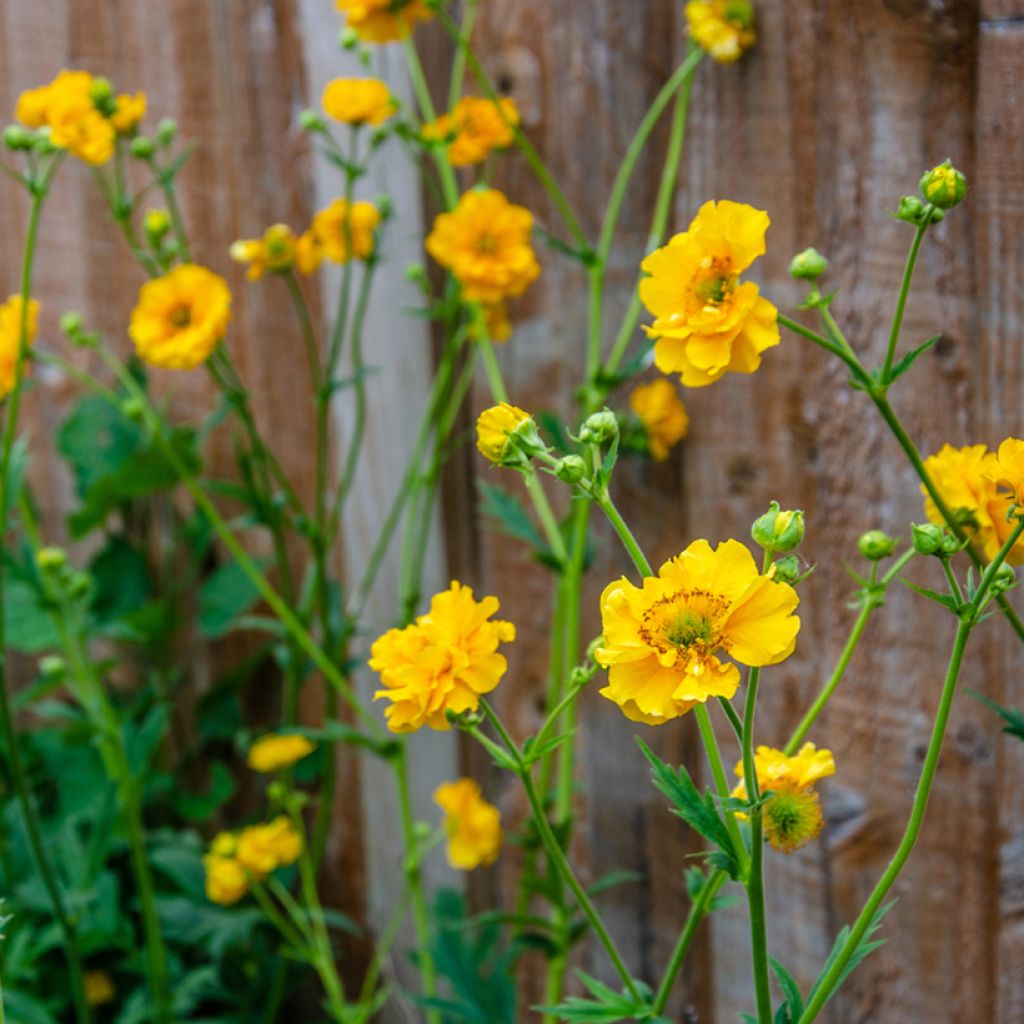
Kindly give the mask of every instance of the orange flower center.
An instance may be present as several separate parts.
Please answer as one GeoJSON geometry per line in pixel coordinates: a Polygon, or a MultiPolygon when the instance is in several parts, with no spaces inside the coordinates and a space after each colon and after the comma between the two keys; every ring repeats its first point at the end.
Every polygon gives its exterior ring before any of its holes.
{"type": "Polygon", "coordinates": [[[708,655],[725,645],[721,630],[721,620],[729,604],[724,598],[706,591],[696,590],[679,592],[655,602],[645,614],[639,632],[642,639],[651,647],[662,652],[695,650],[698,654],[708,655]]]}
{"type": "Polygon", "coordinates": [[[738,276],[732,269],[730,261],[724,257],[709,257],[703,260],[692,281],[691,289],[700,306],[720,307],[729,297],[735,288],[738,276]]]}
{"type": "Polygon", "coordinates": [[[186,304],[180,304],[172,310],[169,316],[170,323],[176,328],[181,329],[190,325],[192,318],[191,310],[186,304]]]}

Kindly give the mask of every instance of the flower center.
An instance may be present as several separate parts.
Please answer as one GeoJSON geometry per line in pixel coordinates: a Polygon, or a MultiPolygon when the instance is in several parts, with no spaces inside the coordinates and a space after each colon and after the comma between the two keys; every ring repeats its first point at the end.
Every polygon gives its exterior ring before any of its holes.
{"type": "Polygon", "coordinates": [[[477,239],[476,248],[478,253],[484,255],[489,255],[494,253],[497,248],[497,242],[495,238],[488,234],[483,234],[477,239]]]}
{"type": "Polygon", "coordinates": [[[692,289],[701,306],[719,307],[727,300],[734,290],[738,274],[733,273],[728,259],[721,257],[705,258],[693,281],[692,289]]]}
{"type": "Polygon", "coordinates": [[[169,316],[170,323],[176,328],[184,328],[190,325],[192,317],[190,308],[186,304],[181,304],[174,308],[171,312],[169,316]]]}
{"type": "Polygon", "coordinates": [[[679,592],[654,603],[643,618],[640,635],[649,646],[661,651],[695,651],[701,654],[709,654],[724,645],[719,623],[729,604],[724,598],[705,591],[696,590],[679,592]]]}

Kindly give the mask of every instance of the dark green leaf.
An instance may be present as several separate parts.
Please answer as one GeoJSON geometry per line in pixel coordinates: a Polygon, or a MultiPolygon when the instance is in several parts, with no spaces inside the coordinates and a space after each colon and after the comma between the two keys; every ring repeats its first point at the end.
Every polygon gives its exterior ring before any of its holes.
{"type": "Polygon", "coordinates": [[[787,1014],[779,1024],[796,1024],[803,1012],[803,1002],[799,987],[792,975],[780,962],[769,956],[769,963],[785,999],[784,1008],[787,1014]]]}
{"type": "Polygon", "coordinates": [[[6,643],[10,648],[23,653],[34,654],[60,645],[60,637],[53,619],[43,603],[42,596],[34,586],[25,581],[12,580],[5,584],[3,605],[6,643]]]}
{"type": "Polygon", "coordinates": [[[124,462],[143,442],[143,433],[136,423],[124,415],[118,406],[104,398],[90,396],[82,399],[57,431],[57,448],[70,465],[76,481],[78,495],[83,496],[102,478],[115,474],[124,462]]]}
{"type": "Polygon", "coordinates": [[[909,370],[917,359],[940,340],[941,335],[937,335],[930,338],[921,345],[913,349],[902,357],[890,370],[887,383],[894,381],[909,370]]]}
{"type": "Polygon", "coordinates": [[[222,566],[203,582],[199,594],[199,623],[202,634],[208,637],[221,636],[232,628],[235,619],[250,610],[259,598],[259,591],[238,562],[233,561],[222,566]]]}
{"type": "Polygon", "coordinates": [[[211,767],[211,776],[207,792],[201,793],[176,792],[172,797],[172,804],[179,814],[190,822],[202,822],[211,818],[216,811],[233,796],[236,790],[235,779],[222,761],[213,761],[211,767]]]}
{"type": "Polygon", "coordinates": [[[482,498],[479,506],[481,514],[494,520],[506,535],[524,542],[535,549],[541,550],[546,547],[544,539],[530,517],[520,499],[496,485],[489,484],[481,478],[478,483],[482,498]]]}
{"type": "Polygon", "coordinates": [[[1002,729],[1003,732],[1024,741],[1024,711],[1000,705],[989,698],[969,688],[968,692],[976,699],[988,706],[1008,724],[1002,729]]]}
{"type": "MultiPolygon", "coordinates": [[[[885,940],[873,940],[885,915],[895,904],[896,900],[892,900],[878,909],[872,918],[858,945],[847,961],[828,994],[829,999],[849,975],[870,953],[884,944],[885,940]]],[[[838,936],[817,980],[808,995],[808,1003],[812,1002],[821,984],[832,966],[838,959],[851,933],[850,926],[844,926],[838,936]]]]}

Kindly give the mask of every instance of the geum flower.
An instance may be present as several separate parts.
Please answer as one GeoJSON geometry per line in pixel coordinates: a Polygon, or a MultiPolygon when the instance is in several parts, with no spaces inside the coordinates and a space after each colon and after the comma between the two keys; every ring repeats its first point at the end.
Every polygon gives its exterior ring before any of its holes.
{"type": "Polygon", "coordinates": [[[1008,488],[1011,493],[1012,501],[1024,515],[1024,441],[1014,438],[1007,438],[1000,444],[995,460],[989,471],[991,477],[998,487],[1008,488]]]}
{"type": "Polygon", "coordinates": [[[689,417],[674,385],[663,377],[649,383],[639,385],[632,390],[629,399],[630,407],[639,419],[645,433],[650,454],[655,461],[666,461],[672,447],[687,435],[689,424],[689,417]]]}
{"type": "Polygon", "coordinates": [[[640,299],[656,319],[645,331],[655,339],[655,363],[664,373],[679,373],[683,385],[696,387],[711,384],[728,372],[753,373],[760,365],[762,352],[780,342],[776,308],[760,295],[756,283],[739,281],[739,275],[765,252],[765,234],[770,222],[768,214],[747,205],[724,200],[705,202],[686,231],[677,235],[642,261],[642,269],[647,275],[639,284],[640,299]]]}
{"type": "Polygon", "coordinates": [[[458,870],[472,870],[482,865],[489,865],[496,860],[501,848],[503,836],[498,808],[483,799],[479,785],[473,779],[463,778],[439,785],[434,794],[434,801],[445,811],[446,852],[449,865],[458,870]]]}
{"type": "MultiPolygon", "coordinates": [[[[361,200],[350,203],[341,197],[315,215],[309,233],[323,257],[333,262],[344,263],[353,258],[365,260],[370,257],[374,249],[376,230],[381,220],[381,213],[372,202],[361,200]]],[[[303,256],[299,251],[300,271],[303,256]]],[[[300,248],[305,243],[300,239],[300,248]]]]}
{"type": "Polygon", "coordinates": [[[418,20],[428,20],[434,16],[424,0],[335,0],[337,9],[346,17],[346,26],[353,30],[359,38],[366,42],[381,43],[396,41],[407,37],[418,20]]]}
{"type": "Polygon", "coordinates": [[[438,731],[451,728],[446,714],[477,710],[481,696],[493,690],[507,670],[506,658],[498,652],[499,644],[515,640],[515,627],[509,622],[490,619],[499,609],[498,599],[490,595],[476,602],[471,589],[453,581],[449,589],[433,596],[429,611],[408,627],[391,629],[373,642],[369,666],[379,674],[384,687],[373,696],[392,701],[385,713],[389,730],[398,733],[414,732],[425,725],[438,731]]]}
{"type": "Polygon", "coordinates": [[[719,659],[722,653],[747,666],[765,666],[783,661],[794,649],[800,620],[793,614],[800,600],[790,585],[773,581],[771,572],[761,576],[747,547],[730,539],[713,548],[706,540],[696,540],[637,587],[624,578],[610,583],[601,596],[603,643],[594,654],[597,662],[609,670],[608,684],[600,693],[617,704],[629,720],[657,725],[681,716],[712,697],[732,698],[741,678],[737,666],[719,659]]]}
{"type": "Polygon", "coordinates": [[[512,204],[499,190],[485,189],[465,192],[452,212],[439,214],[426,241],[426,250],[440,265],[451,271],[461,286],[464,300],[490,304],[521,295],[540,274],[540,267],[530,241],[533,221],[532,214],[523,207],[512,204]]]}
{"type": "Polygon", "coordinates": [[[367,124],[379,125],[392,116],[398,109],[387,85],[382,80],[365,78],[339,78],[327,83],[322,96],[322,105],[325,113],[337,121],[356,126],[367,124]]]}
{"type": "Polygon", "coordinates": [[[247,765],[256,772],[265,773],[274,772],[289,767],[306,757],[316,749],[316,744],[301,734],[273,734],[262,737],[251,745],[247,757],[247,765]]]}
{"type": "Polygon", "coordinates": [[[492,151],[510,146],[515,139],[515,127],[519,125],[520,117],[514,99],[503,97],[496,101],[481,97],[466,96],[462,98],[449,114],[443,114],[435,121],[423,126],[422,133],[424,140],[446,142],[448,160],[455,168],[482,163],[492,151]]]}
{"type": "Polygon", "coordinates": [[[685,13],[690,31],[694,41],[719,62],[728,64],[735,61],[756,42],[754,10],[749,0],[692,0],[686,4],[685,13]]]}
{"type": "Polygon", "coordinates": [[[266,229],[261,239],[239,239],[230,246],[230,256],[233,261],[247,266],[246,276],[249,281],[259,280],[265,273],[285,273],[296,263],[298,242],[290,228],[283,224],[275,224],[266,229]]]}
{"type": "Polygon", "coordinates": [[[37,333],[40,304],[36,299],[29,299],[26,310],[20,295],[11,295],[0,307],[0,400],[14,389],[21,339],[23,312],[26,332],[25,342],[27,347],[34,342],[37,333]]]}

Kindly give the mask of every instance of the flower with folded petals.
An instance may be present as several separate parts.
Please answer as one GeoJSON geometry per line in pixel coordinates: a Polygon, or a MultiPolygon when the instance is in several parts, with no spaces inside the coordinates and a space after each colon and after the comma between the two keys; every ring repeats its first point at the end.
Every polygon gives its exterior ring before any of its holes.
{"type": "Polygon", "coordinates": [[[482,163],[492,151],[510,146],[515,139],[515,129],[521,119],[514,99],[505,96],[496,101],[485,98],[468,96],[461,99],[451,112],[424,126],[422,132],[425,140],[446,142],[449,162],[457,168],[482,163]]]}
{"type": "Polygon", "coordinates": [[[366,260],[373,253],[376,229],[381,219],[380,211],[369,201],[356,201],[351,204],[344,198],[336,200],[323,210],[315,214],[311,229],[312,235],[323,257],[337,263],[345,263],[353,256],[357,259],[366,260]]]}
{"type": "Polygon", "coordinates": [[[999,487],[1008,488],[1015,504],[1024,511],[1024,441],[1016,438],[1007,438],[1000,445],[993,464],[989,470],[990,476],[999,487]]]}
{"type": "Polygon", "coordinates": [[[225,906],[233,905],[243,898],[249,889],[249,882],[245,867],[237,860],[230,856],[225,856],[211,852],[203,857],[203,862],[205,877],[205,889],[207,897],[212,902],[225,906]]]}
{"type": "Polygon", "coordinates": [[[250,280],[258,280],[265,272],[280,273],[288,271],[295,264],[297,256],[297,241],[289,226],[282,224],[275,224],[268,228],[261,239],[245,239],[234,242],[230,249],[230,256],[236,262],[247,265],[246,277],[250,280]]]}
{"type": "Polygon", "coordinates": [[[724,200],[704,204],[686,232],[677,235],[643,261],[642,268],[648,276],[640,282],[640,298],[655,318],[646,333],[655,338],[655,363],[664,373],[679,373],[683,385],[696,387],[710,384],[728,372],[753,373],[760,365],[762,351],[780,343],[776,308],[760,295],[757,284],[739,281],[739,275],[764,253],[768,215],[747,205],[724,200]]]}
{"type": "Polygon", "coordinates": [[[129,94],[119,94],[116,99],[116,107],[110,119],[118,135],[129,135],[133,133],[144,116],[147,108],[147,102],[145,93],[139,92],[133,96],[129,94]]]}
{"type": "Polygon", "coordinates": [[[346,24],[363,42],[382,43],[391,42],[407,38],[418,20],[430,20],[434,16],[424,0],[335,0],[337,8],[346,18],[346,24]]]}
{"type": "Polygon", "coordinates": [[[267,735],[253,743],[248,752],[247,763],[253,770],[262,773],[274,772],[289,767],[306,757],[316,749],[316,744],[300,734],[267,735]]]}
{"type": "Polygon", "coordinates": [[[756,41],[754,10],[749,0],[692,0],[686,4],[685,13],[692,38],[715,60],[722,63],[730,63],[739,59],[756,41]]]}
{"type": "Polygon", "coordinates": [[[639,385],[630,393],[629,406],[638,417],[646,435],[650,454],[657,461],[665,461],[672,447],[687,435],[689,424],[689,418],[673,384],[663,378],[639,385]]]}
{"type": "MultiPolygon", "coordinates": [[[[24,307],[21,295],[12,295],[0,307],[0,400],[10,393],[15,386],[18,357],[21,344],[22,321],[24,307]]],[[[29,299],[25,320],[26,336],[26,346],[31,345],[35,339],[37,333],[40,304],[36,299],[29,299]]]]}
{"type": "Polygon", "coordinates": [[[325,112],[335,120],[352,125],[381,124],[397,112],[397,106],[386,83],[377,79],[338,78],[328,83],[323,92],[322,105],[325,112]]]}
{"type": "Polygon", "coordinates": [[[624,578],[608,584],[601,598],[603,638],[594,659],[608,670],[608,684],[600,693],[617,704],[629,720],[658,725],[680,716],[713,697],[731,698],[740,684],[737,666],[721,660],[721,654],[747,666],[762,666],[782,662],[794,649],[800,621],[794,613],[800,599],[790,585],[772,580],[772,573],[760,574],[747,547],[732,539],[713,547],[705,540],[698,540],[637,587],[624,578]]]}
{"type": "Polygon", "coordinates": [[[446,851],[449,864],[457,870],[470,870],[495,862],[500,851],[503,837],[499,810],[483,798],[479,785],[473,779],[463,778],[440,785],[434,793],[434,800],[445,812],[446,851]]]}

